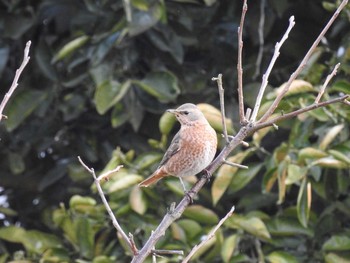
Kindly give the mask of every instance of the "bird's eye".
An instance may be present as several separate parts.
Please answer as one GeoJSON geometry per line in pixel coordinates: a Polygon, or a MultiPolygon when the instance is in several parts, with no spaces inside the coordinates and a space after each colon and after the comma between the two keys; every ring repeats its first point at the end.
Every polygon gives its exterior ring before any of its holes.
{"type": "Polygon", "coordinates": [[[184,116],[185,115],[188,115],[190,113],[187,111],[183,111],[184,116]]]}

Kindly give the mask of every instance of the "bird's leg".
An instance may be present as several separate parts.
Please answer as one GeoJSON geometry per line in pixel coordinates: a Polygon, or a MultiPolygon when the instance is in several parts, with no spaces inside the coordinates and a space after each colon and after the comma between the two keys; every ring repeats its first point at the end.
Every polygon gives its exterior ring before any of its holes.
{"type": "Polygon", "coordinates": [[[192,202],[193,204],[193,199],[190,194],[192,192],[193,194],[193,191],[189,190],[188,192],[186,188],[186,187],[181,177],[179,177],[179,178],[184,190],[184,193],[189,200],[191,204],[192,202]]]}
{"type": "Polygon", "coordinates": [[[187,192],[186,187],[181,177],[179,177],[181,183],[185,193],[187,192]]]}

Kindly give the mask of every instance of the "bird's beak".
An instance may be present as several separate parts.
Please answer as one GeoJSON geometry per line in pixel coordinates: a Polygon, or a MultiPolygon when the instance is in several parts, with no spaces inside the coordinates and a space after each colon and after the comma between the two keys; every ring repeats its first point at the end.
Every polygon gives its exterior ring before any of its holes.
{"type": "Polygon", "coordinates": [[[168,112],[174,114],[177,112],[175,109],[167,109],[169,110],[165,110],[168,112]]]}

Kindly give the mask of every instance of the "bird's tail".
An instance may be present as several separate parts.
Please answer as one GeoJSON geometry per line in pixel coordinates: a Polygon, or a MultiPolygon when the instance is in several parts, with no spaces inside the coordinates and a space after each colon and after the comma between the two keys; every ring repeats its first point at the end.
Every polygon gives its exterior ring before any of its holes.
{"type": "Polygon", "coordinates": [[[140,183],[139,182],[139,187],[148,187],[150,185],[155,183],[167,175],[165,172],[160,169],[156,171],[150,176],[140,183]]]}

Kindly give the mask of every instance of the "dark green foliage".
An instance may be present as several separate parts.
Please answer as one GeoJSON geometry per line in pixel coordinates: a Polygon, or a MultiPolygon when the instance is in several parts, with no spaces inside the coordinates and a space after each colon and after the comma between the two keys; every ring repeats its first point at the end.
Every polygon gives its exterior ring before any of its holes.
{"type": "MultiPolygon", "coordinates": [[[[0,71],[1,99],[5,94],[22,59],[23,49],[28,40],[32,41],[29,63],[21,76],[18,89],[10,100],[4,112],[9,118],[0,123],[0,262],[27,260],[31,262],[129,262],[131,254],[112,226],[93,184],[92,178],[78,162],[77,155],[98,171],[107,171],[123,163],[124,168],[103,185],[112,208],[125,231],[133,233],[138,247],[142,245],[167,211],[172,202],[178,202],[183,194],[181,186],[176,178],[166,178],[152,188],[140,189],[135,185],[154,170],[177,127],[174,120],[165,115],[160,119],[164,110],[184,102],[207,103],[218,107],[218,93],[211,77],[223,72],[226,92],[226,110],[234,125],[230,129],[238,129],[236,93],[237,31],[241,10],[241,1],[191,0],[130,0],[130,14],[121,1],[70,1],[66,0],[12,1],[0,0],[0,71]]],[[[223,165],[179,221],[175,222],[156,247],[162,249],[179,249],[187,252],[235,205],[236,211],[204,249],[195,255],[194,262],[256,262],[263,257],[270,262],[350,262],[350,206],[349,185],[350,146],[349,133],[350,108],[342,104],[335,104],[278,124],[280,129],[269,128],[258,132],[248,139],[251,147],[238,149],[232,153],[231,161],[247,165],[251,168],[245,171],[223,165]]],[[[270,86],[262,110],[272,102],[278,89],[289,77],[335,8],[334,2],[273,0],[266,3],[264,56],[259,72],[266,70],[275,45],[287,28],[289,15],[295,15],[296,25],[283,48],[269,82],[270,86]]],[[[316,50],[301,76],[305,80],[296,82],[275,113],[288,112],[313,103],[319,87],[337,62],[343,63],[322,99],[332,98],[350,91],[349,6],[327,35],[327,40],[316,50]]],[[[244,87],[246,106],[252,108],[262,75],[253,79],[259,46],[257,30],[260,16],[260,1],[248,1],[249,8],[244,29],[244,87]]],[[[204,103],[203,107],[214,128],[220,133],[220,120],[215,110],[204,103]]],[[[178,262],[178,257],[169,258],[168,262],[178,262]]]]}

